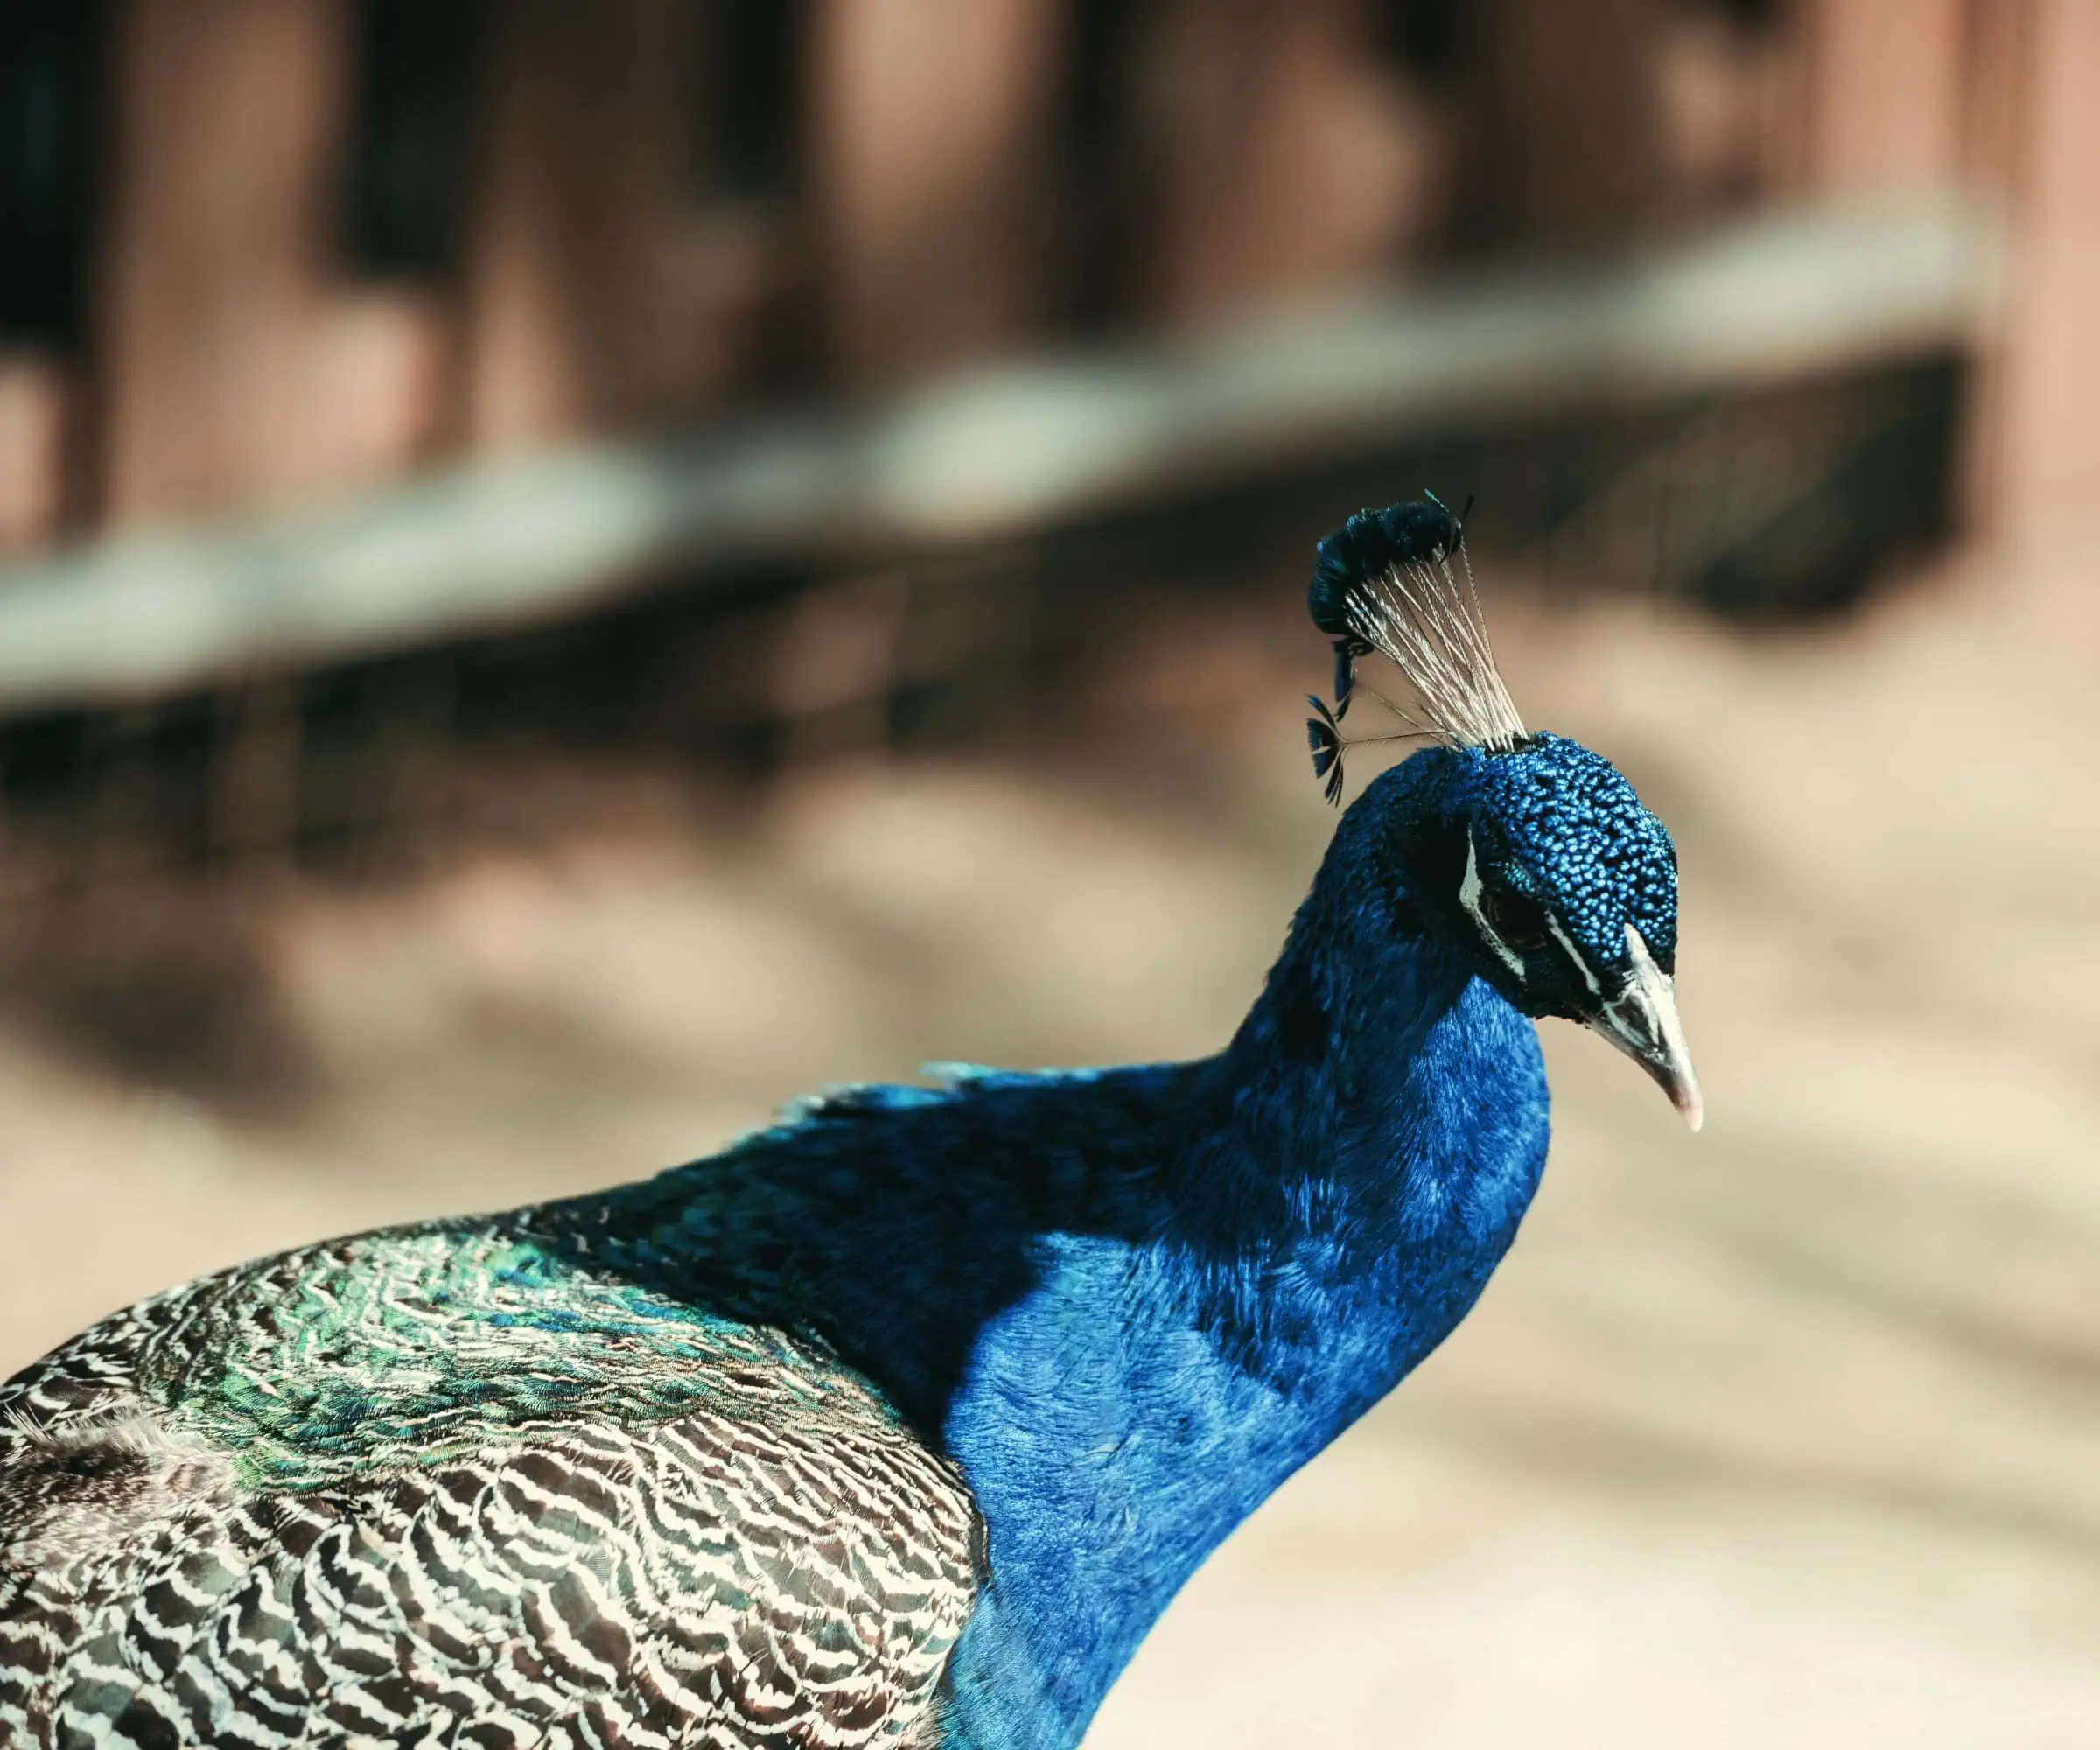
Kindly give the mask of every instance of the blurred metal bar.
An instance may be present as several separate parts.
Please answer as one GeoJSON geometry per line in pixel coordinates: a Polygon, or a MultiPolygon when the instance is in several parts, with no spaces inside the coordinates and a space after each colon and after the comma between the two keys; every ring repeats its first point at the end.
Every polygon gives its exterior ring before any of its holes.
{"type": "Polygon", "coordinates": [[[1572,274],[1566,268],[1437,289],[1156,348],[1004,369],[869,409],[758,420],[695,438],[586,446],[461,470],[332,511],[236,528],[127,537],[52,562],[0,572],[0,709],[110,703],[555,617],[666,571],[766,558],[833,562],[999,540],[1276,467],[1316,461],[1427,430],[1469,429],[1802,377],[1977,343],[1998,297],[1995,228],[1966,205],[1932,200],[1765,218],[1690,243],[1572,274]]]}

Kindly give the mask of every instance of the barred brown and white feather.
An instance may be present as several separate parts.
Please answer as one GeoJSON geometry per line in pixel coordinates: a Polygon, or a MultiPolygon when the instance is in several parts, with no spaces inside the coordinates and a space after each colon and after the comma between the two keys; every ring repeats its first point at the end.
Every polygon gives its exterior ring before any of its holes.
{"type": "Polygon", "coordinates": [[[589,1328],[575,1278],[522,1272],[491,1295],[499,1321],[532,1316],[563,1336],[560,1368],[517,1325],[456,1316],[461,1268],[518,1253],[517,1234],[415,1229],[284,1255],[142,1304],[92,1329],[0,1390],[0,1741],[12,1746],[476,1746],[476,1750],[654,1750],[686,1746],[836,1747],[919,1743],[934,1727],[938,1682],[977,1586],[979,1528],[974,1504],[951,1465],[923,1446],[850,1369],[781,1334],[718,1325],[655,1330],[589,1328]],[[620,1389],[578,1392],[584,1376],[620,1389]]]}

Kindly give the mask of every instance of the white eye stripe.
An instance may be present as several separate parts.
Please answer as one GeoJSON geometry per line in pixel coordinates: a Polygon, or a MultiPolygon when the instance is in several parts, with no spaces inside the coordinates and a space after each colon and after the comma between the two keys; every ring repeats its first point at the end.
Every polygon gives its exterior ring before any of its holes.
{"type": "Polygon", "coordinates": [[[1522,958],[1515,953],[1490,925],[1485,916],[1480,902],[1483,885],[1478,872],[1476,847],[1472,830],[1468,826],[1466,865],[1460,892],[1460,903],[1472,918],[1488,947],[1521,982],[1525,979],[1525,970],[1522,958]]]}
{"type": "MultiPolygon", "coordinates": [[[[1469,826],[1466,865],[1460,892],[1461,904],[1475,923],[1488,946],[1521,982],[1527,978],[1523,959],[1504,940],[1487,920],[1480,900],[1484,885],[1478,872],[1476,843],[1469,826]]],[[[1602,988],[1597,975],[1550,906],[1540,906],[1549,932],[1577,970],[1592,996],[1602,998],[1602,988]]]]}
{"type": "Polygon", "coordinates": [[[1601,998],[1602,993],[1600,983],[1586,958],[1565,932],[1558,918],[1548,907],[1544,914],[1550,931],[1580,973],[1592,994],[1601,998]]]}

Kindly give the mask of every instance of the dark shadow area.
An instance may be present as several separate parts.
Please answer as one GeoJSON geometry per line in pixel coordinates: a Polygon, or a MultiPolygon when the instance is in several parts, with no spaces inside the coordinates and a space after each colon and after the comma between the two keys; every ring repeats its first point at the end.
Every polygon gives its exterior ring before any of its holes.
{"type": "Polygon", "coordinates": [[[172,1092],[249,1122],[290,1121],[321,1091],[322,1072],[287,1010],[249,899],[228,887],[156,884],[119,887],[38,906],[0,930],[0,1014],[57,1051],[134,1086],[172,1092]]]}
{"type": "Polygon", "coordinates": [[[0,10],[0,345],[20,342],[69,354],[84,341],[90,301],[89,262],[102,117],[99,72],[106,47],[106,9],[95,0],[12,0],[0,10]]]}
{"type": "Polygon", "coordinates": [[[476,68],[485,52],[486,21],[480,0],[361,0],[355,15],[356,44],[344,207],[344,252],[354,274],[374,278],[449,278],[460,266],[475,110],[480,100],[476,68]]]}

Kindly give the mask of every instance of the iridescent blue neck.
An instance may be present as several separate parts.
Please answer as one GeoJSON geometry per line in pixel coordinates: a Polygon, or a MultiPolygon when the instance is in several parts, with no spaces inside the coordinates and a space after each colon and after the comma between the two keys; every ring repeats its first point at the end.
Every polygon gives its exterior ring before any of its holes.
{"type": "Polygon", "coordinates": [[[1290,1474],[1395,1384],[1465,1314],[1512,1238],[1544,1161],[1547,1093],[1532,1026],[1441,945],[1394,846],[1432,845],[1444,763],[1424,756],[1382,779],[1348,811],[1263,994],[1226,1050],[1199,1062],[1060,1074],[977,1075],[956,1089],[870,1088],[832,1100],[723,1154],[635,1186],[540,1211],[538,1237],[596,1273],[611,1272],[710,1317],[808,1332],[864,1374],[900,1415],[962,1465],[987,1523],[988,1586],[949,1663],[942,1722],[948,1743],[986,1750],[1072,1745],[1158,1614],[1211,1550],[1290,1474]]]}
{"type": "Polygon", "coordinates": [[[948,1742],[977,1750],[1073,1744],[1161,1609],[1209,1552],[1284,1480],[1395,1385],[1467,1312],[1510,1242],[1536,1187],[1546,1146],[1546,1088],[1532,1025],[1429,941],[1405,934],[1389,882],[1331,858],[1261,998],[1225,1053],[1180,1070],[1169,1097],[1183,1123],[1162,1125],[1155,1172],[1166,1215],[1149,1234],[1048,1229],[1039,1237],[1036,1284],[982,1326],[943,1428],[988,1521],[991,1585],[952,1662],[948,1742]]]}

